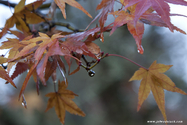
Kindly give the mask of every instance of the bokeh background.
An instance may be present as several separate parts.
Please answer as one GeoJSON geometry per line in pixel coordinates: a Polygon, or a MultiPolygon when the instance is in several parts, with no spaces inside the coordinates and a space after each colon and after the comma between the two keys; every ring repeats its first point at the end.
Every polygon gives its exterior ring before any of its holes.
{"type": "MultiPolygon", "coordinates": [[[[143,125],[148,124],[147,121],[152,120],[163,120],[162,114],[160,112],[152,94],[150,94],[147,100],[143,104],[139,112],[137,112],[138,90],[140,81],[128,82],[128,81],[135,71],[139,69],[139,67],[123,59],[116,57],[108,57],[104,59],[93,69],[96,73],[94,77],[90,77],[85,69],[81,69],[78,73],[68,76],[66,73],[69,83],[68,89],[79,95],[74,100],[79,107],[86,113],[85,117],[76,116],[66,112],[65,125],[143,125]]],[[[140,64],[145,67],[149,67],[155,59],[159,63],[173,66],[166,74],[173,80],[176,86],[187,92],[187,53],[187,37],[184,35],[177,32],[172,33],[168,30],[169,29],[145,25],[145,33],[142,40],[142,44],[145,51],[143,55],[138,53],[135,42],[125,25],[116,30],[110,37],[109,33],[105,33],[105,39],[104,43],[98,40],[94,42],[100,46],[101,50],[106,53],[122,55],[140,64]]],[[[17,90],[10,85],[5,83],[4,79],[0,79],[0,125],[61,125],[61,124],[55,112],[54,108],[45,113],[48,98],[44,96],[49,92],[53,92],[53,84],[51,78],[47,83],[47,87],[40,86],[40,96],[37,95],[35,84],[31,77],[26,89],[25,94],[28,109],[25,109],[18,100],[18,95],[26,74],[26,72],[14,80],[18,88],[17,90]]],[[[183,121],[179,125],[187,125],[187,97],[181,94],[165,91],[166,109],[167,118],[171,121],[183,121]]],[[[92,20],[79,10],[67,5],[67,18],[65,21],[59,9],[57,10],[55,16],[54,21],[68,23],[75,28],[84,29],[92,20]]],[[[100,0],[77,0],[94,18],[99,13],[95,9],[100,0]]],[[[10,17],[13,12],[13,8],[0,4],[0,29],[4,26],[6,20],[10,17]]],[[[172,17],[172,22],[187,32],[187,26],[185,23],[185,18],[172,17]]],[[[182,7],[180,6],[174,6],[171,12],[179,12],[177,11],[186,12],[185,10],[181,11],[182,7]]],[[[115,19],[111,16],[108,16],[107,25],[115,19]]],[[[0,39],[0,43],[6,40],[6,37],[13,37],[8,35],[0,39]]],[[[20,0],[9,0],[10,3],[18,3],[20,0]]],[[[98,22],[96,21],[89,27],[91,28],[95,26],[98,22]]],[[[58,70],[58,79],[63,79],[58,70]]],[[[48,12],[48,9],[42,11],[44,14],[48,12]]],[[[119,4],[115,4],[115,8],[118,9],[119,4]]],[[[3,50],[0,54],[3,54],[7,51],[3,50]]],[[[62,27],[58,27],[58,29],[65,29],[62,27]]],[[[32,1],[31,0],[26,2],[28,3],[32,1]]],[[[45,2],[52,2],[48,0],[45,2]]],[[[76,66],[75,63],[72,65],[76,66]]]]}

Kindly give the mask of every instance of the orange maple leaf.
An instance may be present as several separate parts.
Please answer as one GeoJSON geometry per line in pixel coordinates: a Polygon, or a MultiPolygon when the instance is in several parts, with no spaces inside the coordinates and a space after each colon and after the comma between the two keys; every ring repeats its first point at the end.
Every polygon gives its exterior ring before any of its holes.
{"type": "Polygon", "coordinates": [[[82,11],[91,18],[93,17],[79,4],[79,3],[74,0],[54,0],[55,2],[61,10],[64,17],[66,19],[65,5],[65,3],[66,3],[72,6],[81,10],[82,11]]]}
{"type": "Polygon", "coordinates": [[[60,120],[62,124],[64,124],[65,114],[66,111],[70,112],[72,114],[79,115],[84,117],[85,115],[86,114],[82,111],[81,110],[72,100],[76,96],[77,96],[76,94],[71,91],[66,89],[67,87],[67,83],[66,85],[65,81],[60,82],[59,80],[58,85],[58,92],[55,92],[49,93],[45,96],[49,97],[48,104],[46,110],[47,112],[50,108],[55,107],[55,109],[56,113],[60,120]]]}
{"type": "Polygon", "coordinates": [[[138,96],[138,103],[137,110],[138,112],[142,104],[147,98],[151,90],[153,94],[153,95],[160,110],[166,122],[167,119],[165,111],[165,104],[164,93],[164,89],[169,91],[176,92],[186,95],[187,95],[185,92],[175,86],[175,85],[171,79],[162,73],[166,72],[172,65],[157,64],[155,60],[148,69],[141,68],[137,71],[134,74],[129,81],[137,80],[141,80],[138,96]]]}
{"type": "Polygon", "coordinates": [[[27,85],[28,81],[35,71],[36,69],[37,74],[44,85],[46,85],[46,81],[44,77],[46,75],[44,75],[47,64],[48,58],[53,55],[65,55],[63,51],[62,53],[62,48],[59,47],[59,43],[58,38],[60,38],[65,37],[59,34],[54,34],[51,38],[45,34],[39,32],[39,37],[37,37],[27,40],[23,39],[25,40],[19,41],[25,46],[23,46],[20,52],[16,54],[13,58],[9,59],[9,62],[20,62],[20,60],[25,59],[33,60],[31,62],[29,71],[23,83],[20,93],[19,98],[20,98],[24,91],[27,85]],[[32,63],[33,62],[35,63],[32,63]]]}

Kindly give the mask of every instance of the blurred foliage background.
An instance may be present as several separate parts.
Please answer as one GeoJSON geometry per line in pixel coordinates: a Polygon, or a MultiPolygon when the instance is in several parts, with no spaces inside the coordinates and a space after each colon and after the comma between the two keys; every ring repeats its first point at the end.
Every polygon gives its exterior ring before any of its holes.
{"type": "MultiPolygon", "coordinates": [[[[143,104],[139,112],[137,112],[138,90],[140,81],[128,82],[128,81],[135,71],[139,69],[139,67],[123,59],[116,57],[106,57],[93,69],[96,73],[94,77],[90,77],[85,69],[82,69],[77,73],[70,76],[66,75],[69,82],[68,89],[79,95],[74,100],[79,107],[86,113],[86,117],[82,117],[66,113],[65,125],[141,125],[145,125],[150,120],[163,120],[162,114],[159,110],[152,94],[150,94],[147,100],[143,104]]],[[[100,46],[101,50],[106,53],[122,55],[148,68],[155,59],[159,63],[163,63],[167,65],[171,64],[174,65],[166,74],[173,80],[176,86],[187,92],[187,88],[186,59],[186,43],[185,36],[177,33],[171,33],[168,29],[156,27],[146,26],[145,33],[142,42],[145,51],[143,55],[140,55],[137,51],[136,45],[125,24],[116,30],[110,37],[109,33],[105,33],[105,39],[104,43],[98,40],[94,42],[100,46]]],[[[36,90],[36,85],[31,78],[25,92],[25,97],[28,105],[28,109],[24,109],[19,100],[18,102],[18,95],[24,79],[26,75],[26,72],[14,80],[18,88],[19,89],[15,89],[9,85],[4,85],[4,81],[1,79],[0,99],[1,103],[0,108],[0,125],[59,125],[61,124],[55,112],[54,108],[45,113],[48,98],[44,96],[50,92],[54,92],[53,85],[51,78],[47,83],[47,87],[40,86],[40,94],[38,97],[36,90]]],[[[165,91],[166,107],[166,113],[168,120],[172,121],[175,120],[184,121],[180,125],[187,125],[187,97],[179,94],[165,91]]],[[[66,12],[67,10],[67,19],[64,20],[60,10],[57,11],[54,20],[55,21],[68,23],[75,28],[84,29],[93,20],[88,17],[82,12],[77,9],[67,5],[66,12]]],[[[79,3],[94,17],[97,15],[98,11],[94,11],[100,0],[79,0],[79,3]]],[[[106,23],[108,24],[115,19],[110,16],[106,23]]],[[[62,80],[63,79],[58,70],[58,78],[62,80]]],[[[97,21],[92,24],[90,28],[95,26],[98,22],[97,21]]],[[[58,29],[67,29],[63,27],[58,27],[58,29]]],[[[43,13],[48,12],[47,8],[43,13]]],[[[73,67],[76,68],[75,62],[73,67]]],[[[117,4],[115,8],[119,8],[117,4]]]]}

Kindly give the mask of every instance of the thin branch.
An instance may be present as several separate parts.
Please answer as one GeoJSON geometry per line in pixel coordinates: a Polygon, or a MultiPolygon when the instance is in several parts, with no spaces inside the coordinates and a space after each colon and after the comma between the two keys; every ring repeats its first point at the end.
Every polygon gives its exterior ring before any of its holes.
{"type": "Polygon", "coordinates": [[[131,60],[126,57],[120,55],[114,54],[107,54],[107,56],[116,56],[127,60],[140,67],[146,69],[144,70],[148,70],[148,69],[135,62],[131,60]]]}
{"type": "Polygon", "coordinates": [[[0,4],[2,4],[6,6],[14,8],[17,4],[8,2],[9,1],[2,1],[0,0],[0,4]]]}
{"type": "Polygon", "coordinates": [[[101,60],[102,59],[108,56],[108,54],[106,54],[103,56],[104,53],[102,51],[101,56],[99,59],[95,60],[93,60],[90,62],[87,61],[85,56],[83,54],[82,57],[83,59],[86,64],[86,66],[81,63],[80,62],[80,66],[84,68],[88,71],[95,67],[101,60]],[[93,65],[92,66],[92,64],[93,64],[93,65]]]}

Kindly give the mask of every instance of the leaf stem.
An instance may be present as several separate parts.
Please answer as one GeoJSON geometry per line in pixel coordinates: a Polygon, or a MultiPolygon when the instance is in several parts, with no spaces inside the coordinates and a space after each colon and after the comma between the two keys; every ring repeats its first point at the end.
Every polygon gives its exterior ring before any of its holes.
{"type": "Polygon", "coordinates": [[[67,80],[63,71],[60,66],[58,62],[57,61],[57,65],[60,71],[61,75],[62,75],[66,85],[67,87],[67,80]]]}
{"type": "Polygon", "coordinates": [[[138,66],[145,69],[145,70],[149,70],[148,69],[133,61],[126,57],[120,55],[114,54],[107,54],[107,56],[115,56],[125,59],[138,66]]]}
{"type": "Polygon", "coordinates": [[[56,80],[56,73],[55,76],[53,72],[52,76],[54,88],[54,91],[57,92],[56,85],[57,81],[56,80]]]}

